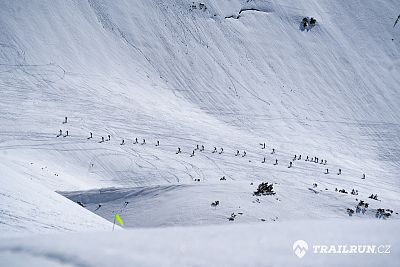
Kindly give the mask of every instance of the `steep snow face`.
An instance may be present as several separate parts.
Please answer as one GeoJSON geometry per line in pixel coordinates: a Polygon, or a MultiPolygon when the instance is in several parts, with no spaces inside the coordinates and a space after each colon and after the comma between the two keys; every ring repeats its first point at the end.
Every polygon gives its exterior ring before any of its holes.
{"type": "MultiPolygon", "coordinates": [[[[196,178],[206,183],[216,181],[225,174],[228,183],[270,181],[281,182],[283,186],[307,190],[311,183],[323,181],[331,191],[335,187],[362,188],[365,196],[374,192],[385,197],[389,208],[399,196],[398,169],[400,152],[400,95],[398,91],[400,84],[400,30],[392,26],[399,8],[398,1],[372,1],[368,4],[343,0],[335,1],[259,1],[229,0],[196,2],[180,0],[172,1],[150,0],[76,1],[0,1],[0,161],[14,170],[11,175],[0,170],[0,179],[23,179],[18,177],[29,177],[41,186],[37,193],[54,197],[54,190],[68,191],[117,186],[122,187],[163,185],[173,183],[192,183],[196,178]],[[324,165],[296,164],[290,170],[286,167],[294,154],[316,156],[328,160],[328,168],[343,169],[344,176],[325,181],[324,165]],[[315,17],[318,23],[308,31],[301,28],[303,17],[315,17]],[[188,157],[196,144],[204,144],[207,151],[188,157]],[[214,146],[225,148],[225,155],[210,154],[214,146]],[[237,149],[247,151],[247,158],[233,157],[237,149]],[[135,138],[148,140],[146,145],[132,144],[135,138]],[[55,138],[60,129],[70,136],[55,138]],[[269,167],[262,167],[260,161],[266,156],[269,167]],[[98,143],[106,135],[111,135],[111,141],[98,143]],[[266,150],[260,150],[259,142],[267,142],[266,150]],[[180,155],[174,154],[179,146],[184,152],[180,155]],[[279,160],[280,166],[271,166],[275,159],[279,160]],[[368,174],[365,181],[359,180],[363,173],[368,174]],[[61,123],[66,115],[69,123],[61,123]],[[160,140],[160,147],[155,147],[156,140],[160,140]],[[278,154],[269,154],[274,147],[278,154]],[[88,140],[89,132],[93,132],[93,138],[88,140]],[[119,146],[123,138],[126,145],[119,146]]],[[[17,193],[23,185],[17,182],[11,191],[17,193]]],[[[14,204],[9,193],[2,203],[14,204]]],[[[1,193],[12,189],[0,187],[1,193]]],[[[302,193],[295,197],[302,202],[302,193]]]]}
{"type": "Polygon", "coordinates": [[[56,193],[50,191],[44,186],[30,178],[28,173],[21,170],[13,170],[0,162],[1,173],[0,210],[0,237],[31,234],[44,233],[72,232],[85,230],[88,231],[112,229],[112,224],[88,211],[56,193]]]}

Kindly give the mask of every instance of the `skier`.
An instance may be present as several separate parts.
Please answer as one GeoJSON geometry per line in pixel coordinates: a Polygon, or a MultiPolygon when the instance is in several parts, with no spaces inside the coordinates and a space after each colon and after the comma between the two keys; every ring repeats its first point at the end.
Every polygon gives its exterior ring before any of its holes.
{"type": "Polygon", "coordinates": [[[365,174],[363,174],[362,179],[365,179],[366,175],[365,177],[365,174]]]}
{"type": "Polygon", "coordinates": [[[309,161],[309,156],[307,156],[305,160],[305,161],[309,161]]]}
{"type": "Polygon", "coordinates": [[[278,160],[276,158],[274,165],[278,165],[278,160]]]}
{"type": "Polygon", "coordinates": [[[325,174],[329,174],[329,170],[327,168],[325,174]]]}
{"type": "Polygon", "coordinates": [[[242,157],[245,157],[246,155],[246,151],[244,151],[242,157]]]}
{"type": "Polygon", "coordinates": [[[101,142],[104,142],[104,138],[103,136],[101,142]]]}
{"type": "Polygon", "coordinates": [[[266,157],[264,157],[262,163],[265,163],[266,161],[266,157]]]}
{"type": "Polygon", "coordinates": [[[63,123],[65,123],[63,124],[67,123],[67,117],[65,117],[65,119],[63,123]]]}
{"type": "Polygon", "coordinates": [[[120,145],[124,145],[125,143],[123,138],[122,141],[120,145]]]}
{"type": "Polygon", "coordinates": [[[108,140],[106,141],[110,141],[110,135],[108,135],[108,140]]]}
{"type": "Polygon", "coordinates": [[[262,149],[265,149],[266,147],[266,143],[263,143],[263,145],[262,149]]]}
{"type": "Polygon", "coordinates": [[[159,140],[157,140],[157,142],[156,146],[159,146],[160,144],[159,140]]]}
{"type": "Polygon", "coordinates": [[[341,169],[339,169],[338,174],[339,175],[341,175],[341,169]]]}
{"type": "Polygon", "coordinates": [[[138,139],[136,137],[135,140],[134,144],[137,144],[138,143],[138,139]]]}
{"type": "Polygon", "coordinates": [[[60,128],[59,133],[57,136],[57,137],[62,136],[62,130],[60,128]]]}
{"type": "Polygon", "coordinates": [[[296,160],[297,159],[297,155],[295,153],[293,160],[296,160]]]}
{"type": "Polygon", "coordinates": [[[146,144],[146,140],[144,138],[142,144],[142,145],[146,144]]]}
{"type": "Polygon", "coordinates": [[[301,160],[301,155],[299,155],[298,160],[301,160]]]}
{"type": "Polygon", "coordinates": [[[288,168],[291,168],[292,166],[292,162],[290,162],[288,168]]]}
{"type": "Polygon", "coordinates": [[[65,136],[64,134],[64,137],[68,137],[69,135],[69,131],[67,129],[66,134],[65,136]]]}
{"type": "Polygon", "coordinates": [[[90,133],[90,139],[91,139],[93,134],[92,133],[91,131],[90,133]]]}
{"type": "Polygon", "coordinates": [[[197,143],[196,148],[195,150],[199,150],[199,145],[197,143]]]}
{"type": "Polygon", "coordinates": [[[189,156],[192,157],[195,155],[195,150],[193,150],[191,155],[189,156]]]}
{"type": "Polygon", "coordinates": [[[271,154],[275,154],[275,149],[273,147],[272,152],[271,154]]]}
{"type": "Polygon", "coordinates": [[[324,160],[324,165],[327,165],[327,160],[324,160]]]}
{"type": "Polygon", "coordinates": [[[217,152],[217,148],[215,146],[214,149],[212,152],[212,153],[216,153],[217,152]]]}
{"type": "Polygon", "coordinates": [[[238,156],[240,153],[238,149],[235,155],[236,156],[238,156]]]}
{"type": "Polygon", "coordinates": [[[175,153],[177,154],[181,153],[181,151],[180,147],[178,147],[178,151],[175,153]]]}
{"type": "Polygon", "coordinates": [[[219,153],[220,154],[224,153],[223,152],[223,148],[222,147],[219,153]]]}
{"type": "Polygon", "coordinates": [[[323,164],[323,160],[322,158],[320,164],[323,164]]]}
{"type": "Polygon", "coordinates": [[[205,147],[204,149],[204,145],[202,145],[200,151],[204,151],[205,147]]]}
{"type": "Polygon", "coordinates": [[[318,163],[319,159],[318,157],[315,157],[316,160],[315,163],[318,163]]]}

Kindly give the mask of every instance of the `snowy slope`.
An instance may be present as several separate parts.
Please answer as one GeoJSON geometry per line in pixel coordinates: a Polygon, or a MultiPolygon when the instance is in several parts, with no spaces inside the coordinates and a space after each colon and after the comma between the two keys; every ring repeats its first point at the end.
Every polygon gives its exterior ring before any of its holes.
{"type": "Polygon", "coordinates": [[[1,226],[0,237],[8,236],[44,233],[49,233],[68,232],[101,230],[111,229],[111,223],[110,223],[66,199],[54,192],[49,191],[46,187],[19,173],[2,164],[0,166],[2,171],[1,184],[2,189],[0,195],[1,211],[1,226]]]}
{"type": "Polygon", "coordinates": [[[375,220],[376,208],[394,209],[391,218],[398,222],[400,183],[398,176],[400,149],[400,84],[400,29],[392,27],[400,6],[396,0],[359,2],[342,0],[334,1],[243,1],[235,0],[203,1],[207,9],[192,6],[192,1],[123,0],[111,1],[27,1],[19,0],[0,3],[0,235],[96,229],[101,230],[110,226],[107,220],[126,201],[130,202],[123,214],[128,226],[154,226],[229,223],[225,218],[233,212],[244,212],[236,221],[255,222],[262,218],[283,220],[340,218],[353,220],[364,219],[375,220]],[[256,203],[252,193],[261,181],[276,183],[277,196],[264,196],[256,203]],[[370,202],[370,213],[348,217],[345,209],[354,207],[360,199],[370,202]],[[76,201],[81,198],[92,212],[100,202],[105,205],[96,213],[107,219],[102,219],[54,192],[58,191],[76,201]],[[314,16],[318,23],[309,31],[302,31],[299,24],[304,16],[314,16]],[[327,166],[303,161],[306,155],[328,160],[327,166]],[[354,188],[360,192],[359,196],[334,192],[335,187],[349,191],[354,188]],[[301,161],[295,161],[292,168],[286,168],[295,154],[304,156],[301,161]],[[205,146],[205,151],[189,156],[197,144],[205,146]],[[214,200],[221,200],[221,206],[214,210],[209,205],[214,200]],[[56,137],[60,129],[70,132],[68,137],[56,137]],[[133,144],[135,138],[147,140],[146,145],[133,144]],[[213,147],[224,148],[224,154],[212,153],[213,147]],[[248,152],[246,157],[234,156],[236,150],[248,152]],[[97,195],[100,189],[105,188],[109,198],[97,195]],[[380,201],[368,200],[369,194],[377,194],[380,201]],[[318,194],[309,189],[318,182],[318,194]],[[111,134],[111,141],[98,142],[106,136],[111,134]],[[184,152],[176,156],[178,146],[184,152]],[[259,144],[264,142],[267,148],[263,150],[259,144]],[[94,139],[86,139],[92,131],[94,139]],[[340,167],[343,175],[335,175],[340,167]],[[68,124],[61,123],[68,115],[68,124]],[[280,165],[272,165],[277,158],[280,165]],[[327,167],[330,175],[323,174],[327,167]],[[277,154],[270,154],[274,147],[277,154]]]}
{"type": "Polygon", "coordinates": [[[271,224],[243,224],[232,226],[217,226],[199,227],[143,229],[103,233],[77,234],[38,237],[34,240],[25,238],[13,239],[6,239],[0,245],[0,263],[5,266],[130,266],[286,266],[397,266],[400,256],[398,248],[400,244],[397,228],[398,224],[393,222],[362,222],[352,223],[340,221],[300,221],[296,224],[291,223],[271,224]],[[349,245],[362,245],[375,246],[376,251],[380,246],[380,251],[389,253],[376,253],[314,254],[313,245],[346,245],[349,252],[349,245]],[[302,259],[298,258],[294,253],[292,248],[295,241],[300,239],[308,242],[308,249],[302,259]],[[374,232],[374,235],[365,235],[369,232],[374,232]]]}

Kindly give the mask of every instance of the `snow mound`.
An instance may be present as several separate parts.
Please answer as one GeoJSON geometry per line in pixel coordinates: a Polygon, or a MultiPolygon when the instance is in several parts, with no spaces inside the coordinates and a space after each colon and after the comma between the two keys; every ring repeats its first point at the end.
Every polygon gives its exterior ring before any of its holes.
{"type": "Polygon", "coordinates": [[[129,266],[272,266],[284,265],[295,266],[301,265],[310,266],[351,266],[355,264],[365,266],[397,266],[400,259],[399,249],[395,249],[400,246],[397,222],[381,222],[305,221],[298,221],[297,223],[234,225],[236,226],[222,226],[146,229],[140,229],[125,231],[82,234],[75,234],[51,236],[38,236],[34,238],[4,239],[0,245],[0,265],[5,266],[74,266],[97,267],[118,265],[122,267],[129,266]],[[391,253],[368,253],[314,254],[314,245],[336,245],[347,246],[346,251],[350,250],[349,245],[364,245],[375,246],[375,250],[391,253]],[[296,240],[304,240],[308,245],[308,249],[302,258],[298,258],[293,251],[293,245],[296,240]]]}

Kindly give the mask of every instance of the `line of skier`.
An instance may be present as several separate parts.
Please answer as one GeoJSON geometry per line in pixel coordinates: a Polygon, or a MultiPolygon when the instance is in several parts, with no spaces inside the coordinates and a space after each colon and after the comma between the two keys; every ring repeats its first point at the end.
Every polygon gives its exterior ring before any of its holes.
{"type": "MultiPolygon", "coordinates": [[[[327,165],[327,160],[321,159],[315,156],[311,158],[307,155],[304,161],[309,162],[318,163],[322,165],[327,165]]],[[[190,155],[190,157],[194,157],[196,152],[197,151],[201,152],[205,151],[204,145],[197,144],[190,155]]],[[[293,168],[293,162],[297,161],[302,160],[302,155],[295,154],[293,158],[289,163],[288,168],[293,168]]],[[[236,150],[235,157],[246,157],[248,153],[244,150],[242,153],[238,150],[236,150]]],[[[213,153],[224,154],[224,150],[222,147],[218,149],[214,145],[214,149],[210,152],[213,153]]],[[[70,136],[68,129],[63,136],[63,132],[60,128],[57,138],[61,136],[66,137],[70,136]]],[[[111,141],[111,136],[109,133],[106,140],[103,135],[98,143],[102,143],[107,141],[111,141]]],[[[265,141],[264,143],[260,143],[262,149],[267,149],[265,141]]],[[[175,154],[180,154],[183,152],[179,146],[175,154]]],[[[62,123],[67,125],[68,121],[68,117],[65,117],[62,123]]],[[[272,148],[271,155],[277,154],[275,148],[272,148]]],[[[88,140],[93,138],[93,133],[89,132],[88,140]]],[[[144,137],[142,140],[141,145],[146,145],[146,140],[144,137]]],[[[260,163],[265,163],[267,162],[265,155],[260,163]]],[[[138,138],[135,138],[133,144],[139,144],[138,138]]],[[[161,141],[157,140],[155,145],[156,147],[160,146],[160,142],[161,141]]],[[[339,168],[337,175],[341,175],[343,171],[339,168]]],[[[126,144],[124,139],[122,139],[120,145],[124,145],[126,144]]],[[[278,165],[278,159],[275,159],[274,166],[278,165]]],[[[325,171],[325,174],[330,174],[328,167],[325,171]]],[[[363,174],[361,179],[365,179],[365,174],[363,174]]]]}

